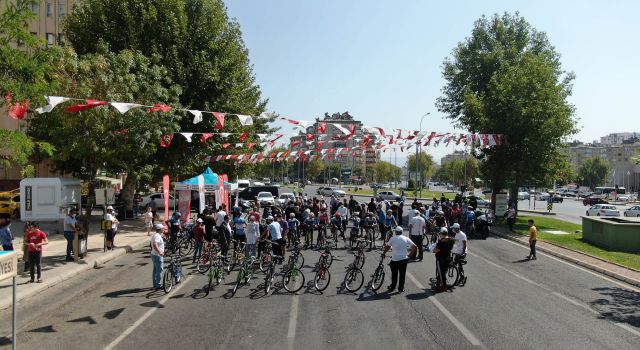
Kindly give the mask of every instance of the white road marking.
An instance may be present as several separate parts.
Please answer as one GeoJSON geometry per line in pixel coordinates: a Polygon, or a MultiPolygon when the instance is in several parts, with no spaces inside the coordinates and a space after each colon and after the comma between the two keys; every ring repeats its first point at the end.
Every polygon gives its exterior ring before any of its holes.
{"type": "MultiPolygon", "coordinates": [[[[599,312],[580,302],[551,289],[548,287],[533,281],[515,272],[508,270],[507,268],[493,262],[477,254],[471,252],[467,253],[474,256],[484,261],[489,264],[498,268],[520,279],[538,287],[549,292],[553,295],[587,311],[596,315],[600,315],[599,312]]],[[[630,332],[635,335],[640,336],[640,332],[630,327],[625,324],[621,323],[611,322],[614,324],[630,332]]]]}
{"type": "MultiPolygon", "coordinates": [[[[155,311],[159,309],[158,307],[151,308],[119,336],[103,349],[108,350],[112,350],[129,335],[152,315],[155,311]]],[[[168,299],[185,285],[186,285],[193,276],[191,275],[182,281],[178,286],[173,289],[173,293],[167,293],[158,303],[163,306],[168,299]]]]}
{"type": "MultiPolygon", "coordinates": [[[[601,274],[587,269],[570,262],[561,259],[552,255],[543,252],[539,252],[538,255],[543,255],[547,257],[572,267],[600,278],[617,285],[636,292],[640,293],[640,289],[638,289],[632,286],[607,277],[601,274]]],[[[519,247],[525,250],[529,250],[529,248],[523,245],[501,237],[497,238],[501,240],[519,247]]]]}
{"type": "Polygon", "coordinates": [[[292,301],[290,311],[290,317],[289,321],[287,337],[288,345],[288,349],[294,350],[294,343],[296,332],[298,312],[299,297],[296,293],[292,297],[292,301]]]}
{"type": "MultiPolygon", "coordinates": [[[[430,300],[449,320],[465,337],[472,345],[477,346],[482,346],[482,342],[456,318],[432,295],[426,299],[430,300]]],[[[426,289],[411,273],[407,272],[406,274],[419,289],[426,289]]]]}

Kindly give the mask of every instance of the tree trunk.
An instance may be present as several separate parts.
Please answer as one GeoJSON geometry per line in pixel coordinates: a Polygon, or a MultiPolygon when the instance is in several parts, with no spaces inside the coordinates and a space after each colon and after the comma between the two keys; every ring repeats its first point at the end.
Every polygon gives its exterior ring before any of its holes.
{"type": "Polygon", "coordinates": [[[82,223],[82,230],[85,235],[88,234],[89,230],[90,220],[93,208],[94,207],[96,198],[95,193],[95,180],[96,179],[92,178],[88,180],[88,193],[87,202],[84,214],[81,221],[82,223]]]}
{"type": "Polygon", "coordinates": [[[133,200],[134,194],[136,187],[137,179],[138,177],[132,173],[128,173],[124,184],[122,189],[120,193],[120,199],[123,205],[125,211],[129,210],[133,210],[133,200]]]}

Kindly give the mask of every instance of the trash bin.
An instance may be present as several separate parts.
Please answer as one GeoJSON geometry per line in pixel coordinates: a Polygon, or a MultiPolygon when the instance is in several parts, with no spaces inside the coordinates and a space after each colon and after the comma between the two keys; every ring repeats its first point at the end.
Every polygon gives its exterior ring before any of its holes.
{"type": "Polygon", "coordinates": [[[87,252],[87,235],[83,232],[79,230],[76,230],[74,235],[73,250],[76,259],[80,259],[85,257],[87,252]]]}

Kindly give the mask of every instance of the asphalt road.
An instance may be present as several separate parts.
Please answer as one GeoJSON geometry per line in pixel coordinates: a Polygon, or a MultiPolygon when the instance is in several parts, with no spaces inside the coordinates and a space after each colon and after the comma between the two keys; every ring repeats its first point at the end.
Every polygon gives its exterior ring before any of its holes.
{"type": "MultiPolygon", "coordinates": [[[[147,251],[139,251],[120,258],[99,269],[87,272],[67,283],[54,287],[19,307],[18,349],[160,349],[179,348],[202,349],[317,349],[329,347],[339,349],[459,349],[476,348],[503,349],[636,349],[640,339],[640,290],[595,274],[543,254],[535,261],[522,261],[528,250],[509,241],[491,237],[484,241],[469,241],[470,252],[466,266],[467,284],[448,293],[433,294],[430,278],[434,277],[435,264],[433,255],[426,252],[424,261],[409,263],[405,293],[372,293],[364,288],[354,295],[340,288],[345,268],[354,256],[344,249],[335,249],[336,260],[331,267],[331,284],[324,293],[318,293],[310,285],[294,295],[288,293],[278,284],[271,294],[265,295],[261,287],[263,275],[258,272],[258,277],[231,298],[229,292],[235,279],[235,272],[205,298],[202,291],[206,278],[184,265],[185,279],[169,294],[150,290],[152,266],[147,251]]],[[[0,349],[9,349],[10,309],[0,313],[0,349]]],[[[313,275],[312,268],[319,256],[316,251],[304,251],[305,263],[303,271],[309,284],[313,275]]],[[[364,270],[366,285],[378,261],[378,251],[368,252],[364,270]]],[[[387,267],[386,286],[391,278],[387,267]]]]}

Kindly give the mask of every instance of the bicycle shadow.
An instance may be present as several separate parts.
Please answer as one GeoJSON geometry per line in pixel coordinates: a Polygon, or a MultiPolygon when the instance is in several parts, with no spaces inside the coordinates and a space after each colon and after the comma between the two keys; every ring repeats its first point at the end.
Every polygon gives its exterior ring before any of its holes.
{"type": "Polygon", "coordinates": [[[590,302],[589,304],[599,313],[598,318],[612,321],[613,322],[627,324],[634,327],[640,327],[640,312],[638,308],[638,300],[640,300],[640,293],[617,287],[601,287],[591,289],[600,293],[603,297],[590,302]]]}

